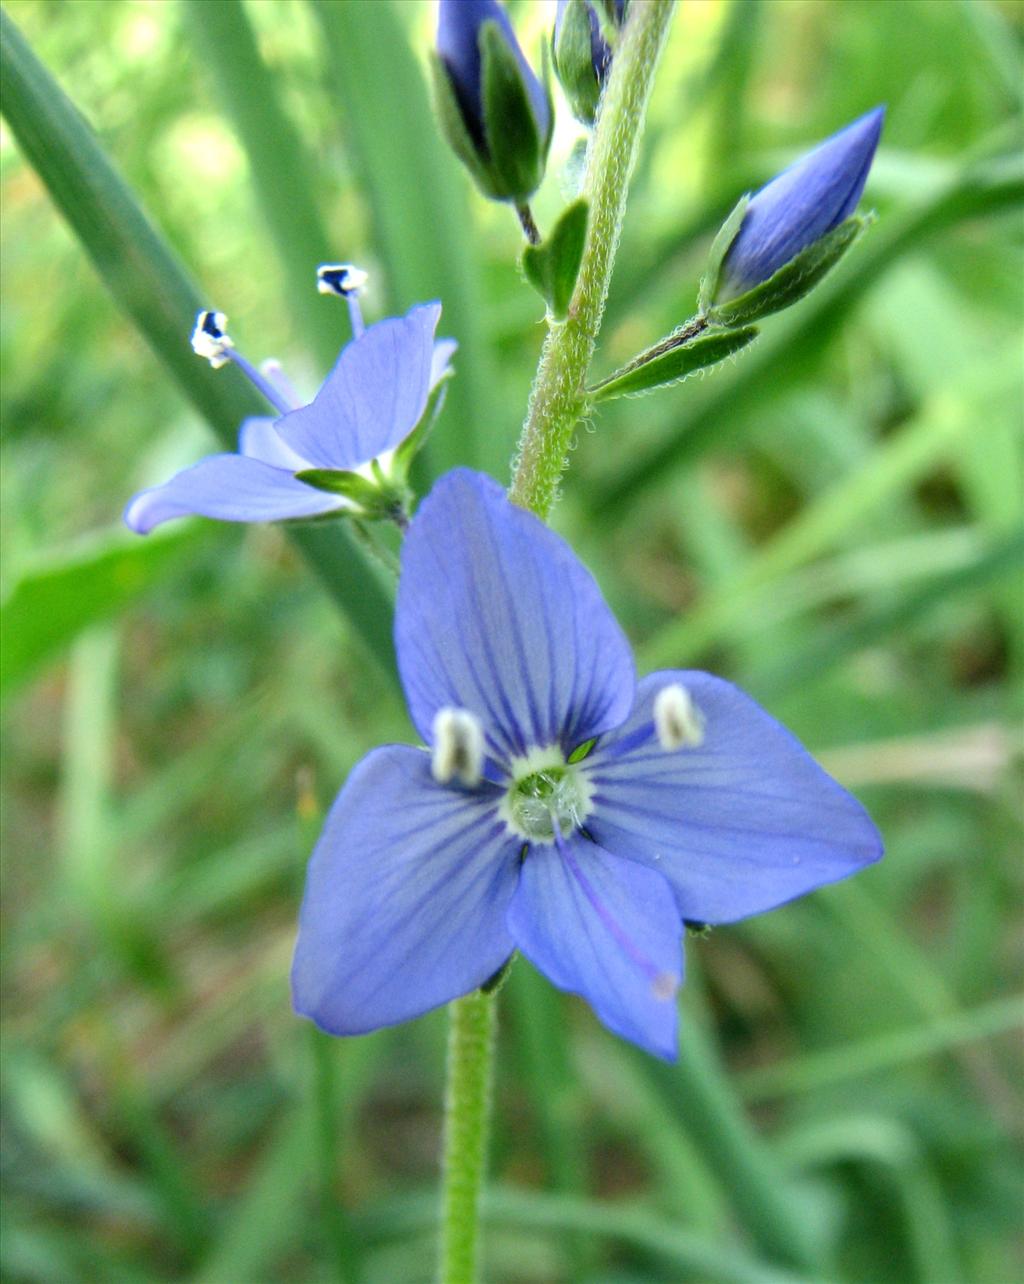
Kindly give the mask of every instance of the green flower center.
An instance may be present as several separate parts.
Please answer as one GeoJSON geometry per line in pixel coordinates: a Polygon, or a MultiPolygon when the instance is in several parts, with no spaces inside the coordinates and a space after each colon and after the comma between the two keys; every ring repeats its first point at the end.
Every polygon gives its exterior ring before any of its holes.
{"type": "Polygon", "coordinates": [[[566,836],[581,826],[589,813],[592,794],[590,783],[581,765],[566,763],[558,748],[531,751],[511,764],[513,781],[501,805],[502,818],[513,832],[527,840],[549,842],[554,838],[556,824],[561,835],[566,836]]]}

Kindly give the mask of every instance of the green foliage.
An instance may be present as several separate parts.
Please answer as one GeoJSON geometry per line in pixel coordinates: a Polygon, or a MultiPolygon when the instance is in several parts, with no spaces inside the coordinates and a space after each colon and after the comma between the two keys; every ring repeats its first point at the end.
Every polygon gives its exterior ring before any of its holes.
{"type": "Polygon", "coordinates": [[[680,382],[692,374],[715,365],[740,351],[753,341],[760,332],[755,326],[736,329],[706,332],[695,338],[686,339],[685,334],[670,336],[635,358],[620,371],[597,384],[590,392],[596,403],[680,382]]]}
{"type": "MultiPolygon", "coordinates": [[[[27,56],[19,44],[4,89],[12,135],[2,152],[6,228],[2,472],[4,821],[4,1214],[0,1274],[27,1281],[422,1280],[431,1278],[444,1033],[442,1014],[358,1040],[320,1040],[291,1015],[286,981],[303,870],[321,814],[358,757],[378,741],[412,741],[405,713],[280,530],[191,523],[136,541],[115,531],[127,495],[202,454],[206,420],[228,441],[250,404],[229,370],[209,372],[186,347],[193,307],[224,306],[249,351],[276,352],[309,392],[344,332],[335,303],[294,297],[320,221],[333,256],[367,264],[376,316],[436,296],[461,350],[429,450],[432,468],[486,460],[503,479],[540,340],[536,300],[517,274],[515,227],[474,195],[435,131],[419,69],[435,15],[421,4],[222,4],[201,60],[182,59],[206,5],[13,3],[8,12],[90,125],[46,87],[19,116],[27,56]],[[281,190],[299,175],[292,242],[281,190]],[[181,261],[205,281],[203,300],[180,274],[181,261]]],[[[748,0],[684,8],[664,57],[592,379],[617,368],[686,315],[714,233],[734,203],[812,141],[875,100],[889,102],[887,132],[868,196],[880,219],[854,253],[737,361],[664,397],[604,401],[574,453],[555,520],[581,550],[640,650],[641,666],[701,664],[747,686],[867,802],[883,829],[889,854],[860,881],[688,941],[681,1067],[654,1067],[517,959],[501,992],[485,1268],[494,1284],[584,1280],[985,1284],[1015,1277],[1021,1106],[1012,906],[1019,901],[1021,609],[1020,309],[1019,20],[1011,5],[748,0]],[[773,1183],[825,1267],[786,1265],[756,1184],[773,1183]]],[[[345,554],[341,595],[387,609],[387,593],[345,554]]],[[[551,227],[565,200],[552,181],[537,194],[538,222],[551,227]]],[[[337,558],[335,522],[303,534],[337,558]]]]}

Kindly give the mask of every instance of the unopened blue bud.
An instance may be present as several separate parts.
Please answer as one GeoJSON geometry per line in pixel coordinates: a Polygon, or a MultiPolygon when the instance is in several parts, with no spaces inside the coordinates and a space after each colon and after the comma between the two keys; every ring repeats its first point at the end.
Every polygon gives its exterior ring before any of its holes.
{"type": "Polygon", "coordinates": [[[437,89],[438,109],[445,135],[487,196],[522,203],[535,191],[543,176],[553,123],[550,98],[523,55],[506,12],[496,0],[440,0],[437,51],[440,74],[437,89]]]}
{"type": "Polygon", "coordinates": [[[772,180],[751,198],[738,233],[724,256],[713,301],[726,302],[771,278],[778,270],[853,215],[863,191],[881,133],[886,108],[880,106],[845,127],[772,180]]]}
{"type": "Polygon", "coordinates": [[[612,23],[621,28],[625,14],[626,0],[611,0],[607,4],[600,0],[558,0],[552,43],[555,70],[575,116],[585,125],[593,126],[601,93],[610,71],[612,59],[612,50],[603,32],[599,8],[605,12],[612,23]]]}

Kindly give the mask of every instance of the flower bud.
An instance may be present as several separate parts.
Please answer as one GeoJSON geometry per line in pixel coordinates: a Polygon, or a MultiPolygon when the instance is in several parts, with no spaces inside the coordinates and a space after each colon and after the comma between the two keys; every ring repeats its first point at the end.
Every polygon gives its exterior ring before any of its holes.
{"type": "Polygon", "coordinates": [[[780,174],[750,198],[737,233],[725,249],[710,296],[714,304],[726,303],[765,283],[799,255],[821,241],[853,215],[862,194],[880,136],[885,110],[880,106],[844,128],[780,174]]]}
{"type": "Polygon", "coordinates": [[[533,72],[519,46],[507,15],[497,0],[440,0],[436,57],[433,61],[437,110],[444,135],[486,196],[519,204],[528,201],[543,177],[554,122],[550,96],[533,72]]]}
{"type": "MultiPolygon", "coordinates": [[[[552,43],[555,70],[574,114],[579,121],[588,127],[594,124],[601,93],[610,70],[613,52],[604,36],[598,7],[589,0],[558,0],[552,43]]],[[[599,0],[600,7],[618,27],[624,20],[626,0],[611,0],[611,4],[601,4],[599,0]]]]}

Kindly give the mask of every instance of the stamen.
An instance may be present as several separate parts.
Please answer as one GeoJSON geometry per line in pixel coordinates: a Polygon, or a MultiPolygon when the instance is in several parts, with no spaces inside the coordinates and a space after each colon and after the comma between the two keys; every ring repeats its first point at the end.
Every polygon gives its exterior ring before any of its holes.
{"type": "Polygon", "coordinates": [[[653,708],[653,717],[656,733],[661,747],[668,752],[684,747],[696,747],[701,745],[704,739],[705,721],[700,709],[695,705],[687,690],[680,683],[670,683],[661,689],[655,697],[653,708]]]}
{"type": "Polygon", "coordinates": [[[348,306],[354,339],[359,338],[365,328],[359,301],[359,294],[368,281],[368,274],[363,270],[351,264],[322,264],[317,269],[317,288],[320,293],[334,295],[344,298],[348,306]]]}
{"type": "Polygon", "coordinates": [[[219,369],[230,361],[229,350],[235,345],[225,330],[227,319],[224,313],[211,310],[202,310],[197,315],[195,326],[191,338],[191,346],[196,355],[208,360],[214,369],[219,369]]]}
{"type": "Polygon", "coordinates": [[[680,986],[675,976],[657,967],[632,939],[595,892],[575,859],[569,846],[556,827],[554,835],[554,840],[559,852],[587,899],[610,934],[623,951],[648,979],[655,999],[662,1002],[671,1001],[680,986]]]}
{"type": "Polygon", "coordinates": [[[442,707],[435,715],[432,728],[433,744],[431,767],[432,774],[437,783],[446,784],[453,779],[467,787],[475,787],[481,780],[484,755],[484,736],[480,720],[471,712],[462,708],[442,707]]]}
{"type": "Polygon", "coordinates": [[[227,318],[223,313],[211,310],[202,310],[197,314],[196,323],[191,338],[191,346],[196,354],[209,361],[215,370],[230,362],[235,364],[281,416],[296,408],[282,396],[280,390],[235,349],[233,341],[226,331],[227,318]]]}
{"type": "Polygon", "coordinates": [[[284,371],[278,359],[271,358],[263,361],[260,366],[260,373],[277,391],[283,400],[288,403],[290,409],[301,408],[304,404],[295,387],[284,371]]]}

